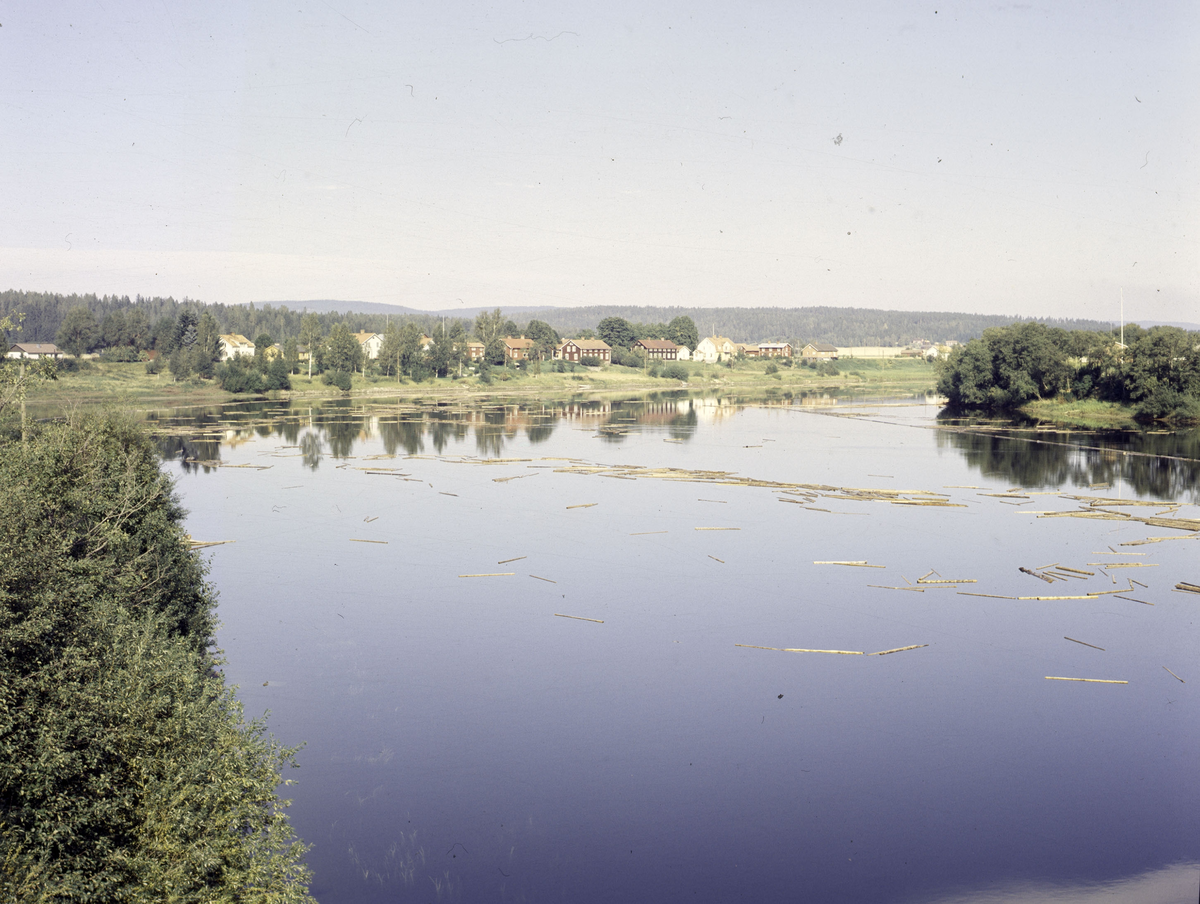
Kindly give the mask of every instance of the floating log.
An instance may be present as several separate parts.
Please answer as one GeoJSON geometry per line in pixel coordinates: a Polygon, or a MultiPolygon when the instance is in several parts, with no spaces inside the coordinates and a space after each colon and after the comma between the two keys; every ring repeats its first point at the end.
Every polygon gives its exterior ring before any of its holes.
{"type": "Polygon", "coordinates": [[[1180,582],[1175,585],[1175,589],[1178,590],[1193,593],[1200,593],[1200,585],[1197,585],[1186,582],[1180,582]]]}
{"type": "Polygon", "coordinates": [[[887,650],[869,654],[865,654],[878,656],[887,655],[893,653],[928,647],[930,644],[920,644],[887,650]]]}
{"type": "Polygon", "coordinates": [[[604,624],[603,620],[591,618],[555,613],[555,617],[561,617],[578,620],[583,620],[595,623],[604,624]]]}
{"type": "Polygon", "coordinates": [[[740,531],[742,528],[732,527],[695,527],[694,530],[699,531],[740,531]]]}
{"type": "Polygon", "coordinates": [[[497,564],[505,564],[525,559],[528,556],[522,556],[498,561],[497,564]]]}
{"type": "Polygon", "coordinates": [[[1102,594],[1097,593],[1081,595],[1046,596],[1024,596],[1018,597],[1018,600],[1037,600],[1042,601],[1065,600],[1095,599],[1102,594]]]}
{"type": "Polygon", "coordinates": [[[918,579],[918,584],[928,584],[932,585],[945,584],[977,583],[977,579],[945,579],[940,578],[932,580],[924,579],[918,579]]]}
{"type": "Polygon", "coordinates": [[[512,576],[516,574],[512,572],[507,572],[505,573],[489,573],[467,574],[460,574],[459,578],[475,578],[482,577],[505,576],[512,576]]]}
{"type": "Polygon", "coordinates": [[[535,575],[530,574],[529,576],[532,578],[551,583],[558,583],[556,581],[535,575]]]}
{"type": "Polygon", "coordinates": [[[725,561],[714,556],[710,555],[708,555],[709,558],[714,560],[722,564],[725,564],[725,561]]]}
{"type": "Polygon", "coordinates": [[[581,504],[571,505],[566,507],[567,510],[583,508],[593,507],[599,504],[597,503],[589,503],[587,504],[581,504]]]}
{"type": "Polygon", "coordinates": [[[1043,580],[1048,583],[1053,583],[1053,579],[1034,570],[1029,569],[1025,567],[1020,567],[1019,571],[1043,580]]]}
{"type": "Polygon", "coordinates": [[[1045,680],[1056,680],[1093,683],[1128,684],[1128,680],[1097,679],[1053,676],[1045,676],[1045,680]]]}
{"type": "Polygon", "coordinates": [[[959,591],[958,595],[966,595],[971,596],[1013,600],[1019,598],[1015,597],[989,594],[966,592],[959,591]]]}
{"type": "Polygon", "coordinates": [[[237,542],[233,540],[221,541],[201,541],[189,540],[190,547],[192,550],[227,544],[237,542]]]}
{"type": "Polygon", "coordinates": [[[1171,670],[1165,666],[1163,666],[1164,670],[1165,670],[1174,677],[1182,683],[1187,683],[1175,673],[1171,670]]]}
{"type": "MultiPolygon", "coordinates": [[[[1066,566],[1057,566],[1058,571],[1068,572],[1081,575],[1094,576],[1094,572],[1071,568],[1066,566]]],[[[1096,564],[1106,564],[1104,563],[1093,563],[1096,564]]],[[[1092,562],[1087,564],[1093,564],[1092,562]]]]}
{"type": "Polygon", "coordinates": [[[628,534],[631,536],[638,536],[660,534],[665,534],[670,532],[664,530],[660,531],[639,532],[628,534]]]}
{"type": "Polygon", "coordinates": [[[1088,563],[1089,565],[1098,566],[1102,566],[1108,569],[1142,567],[1158,567],[1159,563],[1122,562],[1115,562],[1111,563],[1088,563]]]}
{"type": "Polygon", "coordinates": [[[789,648],[784,648],[782,652],[813,653],[818,653],[844,655],[866,655],[861,651],[827,650],[815,649],[789,648]]]}
{"type": "Polygon", "coordinates": [[[1140,603],[1146,605],[1152,606],[1155,604],[1145,601],[1139,600],[1132,598],[1124,596],[1116,595],[1115,598],[1140,603]]]}
{"type": "Polygon", "coordinates": [[[903,591],[920,592],[924,592],[924,588],[911,586],[896,586],[874,585],[868,585],[869,587],[881,589],[899,590],[903,591]]]}
{"type": "Polygon", "coordinates": [[[370,543],[383,545],[387,545],[389,541],[384,541],[365,539],[349,538],[350,543],[351,542],[370,543]]]}
{"type": "Polygon", "coordinates": [[[1081,641],[1070,637],[1064,636],[1066,640],[1090,647],[1102,651],[1106,651],[1105,649],[1086,642],[1081,641]]]}
{"type": "Polygon", "coordinates": [[[378,516],[373,516],[364,518],[364,523],[371,523],[376,520],[378,520],[378,516]]]}
{"type": "Polygon", "coordinates": [[[878,568],[882,569],[887,567],[883,565],[875,565],[869,564],[866,560],[850,561],[826,560],[818,560],[813,562],[814,565],[832,565],[858,567],[878,568]]]}

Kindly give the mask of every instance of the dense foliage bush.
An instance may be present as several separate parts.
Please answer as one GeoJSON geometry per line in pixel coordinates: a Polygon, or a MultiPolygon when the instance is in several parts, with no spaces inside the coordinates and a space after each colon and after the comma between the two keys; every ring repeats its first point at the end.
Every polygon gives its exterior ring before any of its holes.
{"type": "Polygon", "coordinates": [[[225,687],[210,652],[215,624],[213,591],[204,580],[204,564],[188,547],[181,510],[148,438],[133,424],[114,416],[39,426],[26,441],[0,444],[0,900],[17,904],[187,901],[308,902],[302,857],[275,791],[294,755],[265,736],[261,723],[244,723],[232,691],[225,687]]]}
{"type": "MultiPolygon", "coordinates": [[[[327,371],[322,375],[322,380],[325,385],[332,385],[344,392],[350,392],[352,385],[352,379],[351,374],[345,371],[327,371]]],[[[413,374],[414,381],[420,382],[422,375],[420,372],[413,374]]]]}
{"type": "Polygon", "coordinates": [[[1031,400],[1069,394],[1074,397],[1134,404],[1139,417],[1193,419],[1200,399],[1200,336],[1172,327],[1155,327],[1147,331],[1135,326],[1127,327],[1124,347],[1111,334],[1078,331],[1069,333],[1032,322],[986,330],[981,338],[956,349],[939,367],[938,391],[947,396],[953,407],[1002,409],[1015,408],[1031,400]]]}
{"type": "Polygon", "coordinates": [[[661,371],[661,377],[669,379],[678,380],[682,382],[687,382],[689,378],[689,370],[684,364],[676,362],[676,363],[667,364],[661,371]]]}
{"type": "Polygon", "coordinates": [[[602,365],[602,362],[600,358],[595,356],[582,356],[580,362],[581,365],[591,367],[598,367],[602,365]]]}
{"type": "Polygon", "coordinates": [[[142,352],[134,346],[116,346],[105,349],[100,355],[100,360],[104,362],[112,362],[127,363],[136,362],[142,360],[142,352]]]}

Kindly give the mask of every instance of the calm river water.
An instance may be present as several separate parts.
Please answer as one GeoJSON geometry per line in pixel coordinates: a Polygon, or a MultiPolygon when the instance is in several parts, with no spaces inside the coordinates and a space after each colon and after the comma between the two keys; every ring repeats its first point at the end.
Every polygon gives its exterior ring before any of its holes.
{"type": "Polygon", "coordinates": [[[858,902],[1195,901],[1200,872],[1199,596],[1174,587],[1200,581],[1200,439],[1193,433],[1091,434],[1004,423],[940,421],[927,400],[717,399],[668,395],[624,401],[453,407],[391,401],[309,404],[263,403],[155,417],[196,540],[235,541],[207,550],[223,623],[218,637],[249,717],[270,711],[270,729],[284,744],[302,743],[291,814],[315,872],[314,894],[325,904],[446,901],[665,902],[776,900],[858,902]]]}

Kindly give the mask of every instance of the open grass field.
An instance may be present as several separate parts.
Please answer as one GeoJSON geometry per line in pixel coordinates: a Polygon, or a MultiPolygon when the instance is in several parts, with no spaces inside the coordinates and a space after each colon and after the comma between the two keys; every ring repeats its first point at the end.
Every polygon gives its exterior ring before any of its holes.
{"type": "MultiPolygon", "coordinates": [[[[419,381],[355,374],[351,395],[451,396],[458,397],[496,394],[549,397],[618,391],[650,391],[682,387],[679,380],[650,376],[646,371],[620,366],[578,369],[574,372],[558,373],[547,363],[539,375],[530,369],[493,368],[491,383],[484,383],[477,375],[419,381]]],[[[922,360],[857,359],[839,363],[839,374],[822,374],[810,367],[777,367],[777,373],[766,373],[770,360],[737,361],[734,366],[687,364],[689,388],[810,391],[859,389],[874,392],[931,392],[936,379],[934,368],[922,360]]],[[[170,373],[147,374],[143,363],[93,363],[84,370],[60,373],[59,379],[33,386],[28,397],[29,405],[44,415],[65,404],[114,403],[137,409],[193,404],[210,404],[247,398],[222,391],[215,382],[196,379],[175,382],[170,373]]],[[[275,397],[336,397],[342,395],[336,388],[325,385],[319,376],[293,375],[291,391],[271,394],[275,397]]]]}

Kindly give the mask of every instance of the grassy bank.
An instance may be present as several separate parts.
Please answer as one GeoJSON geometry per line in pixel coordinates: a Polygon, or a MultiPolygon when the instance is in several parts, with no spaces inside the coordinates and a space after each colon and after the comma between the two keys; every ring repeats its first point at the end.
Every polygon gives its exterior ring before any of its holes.
{"type": "MultiPolygon", "coordinates": [[[[489,384],[474,375],[421,381],[355,374],[350,395],[450,396],[463,397],[504,394],[552,397],[594,392],[663,390],[683,386],[679,380],[650,376],[646,371],[623,367],[578,368],[575,372],[558,373],[547,363],[539,375],[530,368],[493,368],[489,384]]],[[[748,391],[778,389],[801,391],[858,389],[873,392],[931,392],[936,377],[933,368],[922,360],[858,359],[839,363],[839,374],[820,374],[815,367],[777,367],[776,373],[766,373],[772,361],[754,359],[735,362],[734,366],[687,364],[689,389],[738,389],[748,391]]],[[[146,408],[243,400],[249,397],[223,392],[215,382],[196,379],[176,382],[169,373],[147,374],[143,363],[95,363],[87,370],[60,373],[59,379],[34,386],[28,396],[29,404],[45,411],[62,405],[119,401],[125,407],[146,408]]],[[[292,391],[274,394],[282,398],[339,397],[342,392],[304,374],[291,377],[292,391]]]]}
{"type": "Polygon", "coordinates": [[[1092,428],[1133,428],[1139,426],[1134,418],[1134,407],[1120,403],[1092,400],[1048,399],[1028,403],[1019,409],[1021,413],[1029,417],[1067,425],[1092,428]]]}

